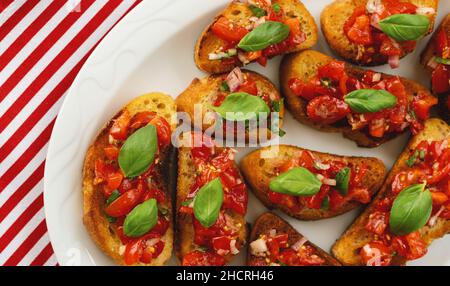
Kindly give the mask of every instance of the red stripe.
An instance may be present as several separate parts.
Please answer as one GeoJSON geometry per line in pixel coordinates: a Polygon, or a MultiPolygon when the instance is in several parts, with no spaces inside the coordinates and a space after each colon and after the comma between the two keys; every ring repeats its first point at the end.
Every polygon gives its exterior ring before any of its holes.
{"type": "Polygon", "coordinates": [[[2,41],[7,34],[29,13],[39,2],[39,0],[28,0],[3,24],[0,28],[0,41],[2,41]]]}
{"type": "MultiPolygon", "coordinates": [[[[117,0],[110,0],[102,8],[80,32],[55,58],[44,70],[17,99],[14,103],[5,113],[0,119],[0,132],[2,132],[10,122],[17,114],[42,87],[49,79],[67,60],[89,37],[106,18],[120,5],[121,1],[117,0]]],[[[8,79],[0,89],[0,101],[2,101],[6,96],[20,81],[28,71],[29,67],[26,65],[22,64],[8,79]]],[[[39,57],[43,55],[36,55],[39,57]]]]}
{"type": "Polygon", "coordinates": [[[45,164],[43,161],[30,176],[12,195],[0,208],[0,224],[7,216],[16,206],[35,186],[42,178],[44,174],[44,168],[45,164]]]}
{"type": "MultiPolygon", "coordinates": [[[[70,86],[73,80],[89,55],[96,46],[94,46],[86,55],[65,77],[55,88],[32,113],[22,124],[7,141],[4,145],[0,147],[0,162],[2,162],[7,156],[21,141],[41,118],[45,115],[49,108],[55,104],[70,86]]],[[[139,0],[128,10],[130,10],[140,3],[140,0],[139,0]]],[[[125,16],[128,11],[123,15],[125,16]]]]}
{"type": "Polygon", "coordinates": [[[14,1],[12,0],[5,0],[1,2],[0,3],[0,13],[1,13],[14,1]]]}
{"type": "MultiPolygon", "coordinates": [[[[40,31],[45,24],[52,18],[61,7],[65,5],[67,1],[61,0],[56,0],[51,2],[51,3],[24,31],[8,48],[0,57],[0,73],[3,69],[17,53],[19,53],[26,44],[34,37],[36,33],[40,31]]],[[[60,31],[61,33],[65,31],[60,31]]]]}
{"type": "Polygon", "coordinates": [[[0,238],[0,251],[1,253],[16,236],[22,229],[35,215],[39,210],[42,210],[43,204],[43,194],[40,194],[30,205],[17,219],[11,226],[0,238]]]}
{"type": "Polygon", "coordinates": [[[6,266],[14,266],[18,264],[23,258],[33,247],[39,240],[47,231],[46,222],[45,224],[45,219],[41,221],[41,222],[36,228],[23,242],[20,246],[14,253],[4,264],[6,266]]]}
{"type": "Polygon", "coordinates": [[[53,253],[53,251],[51,243],[49,242],[46,246],[36,258],[31,262],[30,266],[38,266],[43,265],[45,261],[46,263],[53,253]]]}
{"type": "Polygon", "coordinates": [[[51,133],[55,120],[53,120],[43,131],[36,139],[28,148],[17,160],[4,174],[4,175],[0,177],[0,194],[4,190],[7,185],[14,179],[36,155],[45,145],[48,141],[50,137],[51,133]]]}
{"type": "Polygon", "coordinates": [[[45,114],[60,98],[65,93],[72,83],[88,56],[87,54],[64,78],[55,88],[32,113],[22,124],[6,142],[0,148],[0,162],[2,162],[22,140],[35,125],[45,114]]]}

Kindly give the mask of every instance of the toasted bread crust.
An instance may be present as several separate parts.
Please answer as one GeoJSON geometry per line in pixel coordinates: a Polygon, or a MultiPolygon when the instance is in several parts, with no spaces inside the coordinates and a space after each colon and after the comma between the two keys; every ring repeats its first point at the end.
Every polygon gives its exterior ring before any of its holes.
{"type": "MultiPolygon", "coordinates": [[[[231,20],[238,22],[245,22],[253,15],[247,5],[233,0],[226,8],[226,9],[218,14],[212,22],[202,33],[195,46],[194,57],[195,62],[198,68],[206,72],[213,74],[221,73],[230,71],[236,66],[233,64],[227,64],[220,60],[213,61],[209,60],[209,53],[212,53],[225,44],[225,42],[214,34],[211,29],[214,24],[219,18],[223,16],[231,20]]],[[[278,3],[289,17],[299,17],[301,20],[301,26],[307,37],[305,42],[288,51],[289,52],[294,52],[310,48],[316,44],[318,36],[317,29],[314,19],[302,3],[298,0],[273,0],[272,3],[278,3]]]]}
{"type": "MultiPolygon", "coordinates": [[[[268,233],[270,230],[275,229],[279,233],[284,233],[288,234],[288,244],[292,245],[304,237],[304,236],[295,229],[286,221],[272,212],[266,212],[258,217],[253,225],[249,241],[252,242],[259,238],[260,235],[268,233]]],[[[341,264],[329,254],[314,244],[307,240],[304,245],[309,245],[315,249],[318,256],[325,260],[324,266],[340,266],[341,264]]],[[[251,253],[249,247],[247,254],[247,265],[252,265],[252,261],[256,258],[251,253]]]]}
{"type": "MultiPolygon", "coordinates": [[[[323,124],[315,122],[309,119],[306,112],[308,101],[294,94],[289,87],[288,81],[293,77],[306,81],[317,75],[319,67],[323,66],[334,59],[317,51],[310,50],[285,56],[280,67],[280,84],[282,94],[285,98],[286,107],[291,111],[295,119],[304,124],[325,132],[340,132],[345,137],[355,142],[358,146],[365,147],[376,147],[400,135],[402,133],[389,133],[381,138],[376,138],[369,135],[366,129],[358,130],[353,130],[349,124],[344,125],[339,123],[331,125],[323,124]]],[[[423,86],[411,80],[399,77],[401,81],[404,85],[410,101],[419,91],[431,96],[433,95],[423,86]]],[[[346,64],[346,72],[356,77],[362,77],[364,70],[346,64]]],[[[392,75],[382,74],[382,78],[392,78],[392,75]]]]}
{"type": "MultiPolygon", "coordinates": [[[[202,126],[196,125],[197,122],[192,122],[196,128],[204,130],[204,131],[215,125],[215,120],[205,120],[207,112],[213,111],[208,107],[213,104],[219,90],[221,84],[225,77],[225,74],[220,74],[218,75],[211,75],[201,79],[195,78],[187,88],[176,99],[177,108],[179,112],[185,112],[190,116],[191,120],[194,120],[194,110],[195,104],[202,104],[202,126]]],[[[280,99],[281,95],[275,85],[266,77],[258,73],[247,70],[242,70],[243,75],[250,75],[253,80],[255,80],[259,91],[269,94],[273,94],[280,99]]],[[[261,132],[256,134],[257,137],[251,137],[255,134],[246,132],[246,139],[251,138],[260,138],[259,134],[267,133],[267,138],[271,138],[271,131],[266,128],[258,128],[252,132],[261,132]]],[[[281,105],[279,113],[279,128],[281,128],[285,111],[284,105],[281,105]]]]}
{"type": "MultiPolygon", "coordinates": [[[[178,211],[182,205],[181,204],[188,194],[192,185],[195,183],[195,170],[191,154],[191,149],[187,147],[182,147],[178,149],[178,173],[177,184],[176,207],[176,225],[175,248],[176,256],[181,264],[184,256],[184,255],[198,248],[194,242],[194,236],[195,232],[193,226],[192,215],[181,213],[178,211]]],[[[247,232],[245,218],[241,215],[227,209],[226,214],[232,217],[236,223],[241,223],[242,227],[239,232],[237,240],[237,245],[245,245],[247,236],[247,232]]],[[[227,262],[231,261],[234,256],[235,255],[229,254],[224,257],[227,262]]]]}
{"type": "MultiPolygon", "coordinates": [[[[430,62],[435,55],[435,39],[438,31],[442,28],[446,31],[447,37],[450,37],[450,13],[444,19],[435,33],[428,43],[425,49],[421,55],[421,63],[430,74],[431,75],[433,73],[434,69],[427,64],[430,62]]],[[[449,123],[450,123],[450,111],[447,107],[446,102],[449,95],[450,97],[450,92],[446,94],[438,94],[439,102],[438,107],[441,117],[449,123]]]]}
{"type": "MultiPolygon", "coordinates": [[[[279,166],[291,158],[300,155],[302,151],[309,151],[300,147],[285,145],[274,146],[266,147],[252,152],[241,160],[240,167],[246,181],[250,185],[253,192],[258,199],[269,209],[278,209],[292,217],[302,220],[317,220],[336,216],[362,205],[353,201],[345,203],[340,209],[334,211],[328,210],[304,208],[298,212],[295,213],[285,206],[274,204],[268,199],[269,183],[271,179],[275,177],[275,168],[279,166]],[[271,153],[275,155],[269,159],[261,158],[271,153]],[[276,151],[279,146],[279,152],[276,151]]],[[[384,165],[380,160],[375,158],[355,157],[340,156],[314,151],[310,151],[314,156],[323,160],[333,159],[342,161],[357,166],[367,165],[368,171],[363,180],[363,185],[368,187],[370,194],[374,195],[381,186],[386,174],[386,170],[384,165]]]]}
{"type": "MultiPolygon", "coordinates": [[[[350,41],[344,33],[344,25],[347,20],[353,13],[356,8],[366,4],[368,0],[336,0],[326,7],[321,14],[321,28],[327,42],[332,50],[338,55],[346,60],[359,65],[374,66],[386,64],[387,62],[386,58],[375,55],[373,60],[371,63],[367,64],[358,59],[358,46],[350,41]]],[[[433,8],[437,11],[439,0],[409,0],[404,2],[409,2],[414,4],[419,7],[429,7],[433,8]]],[[[436,14],[429,16],[431,22],[430,29],[428,33],[432,32],[435,20],[436,14]]]]}
{"type": "MultiPolygon", "coordinates": [[[[406,162],[409,156],[409,152],[414,149],[422,140],[441,140],[450,138],[450,127],[443,121],[439,119],[433,118],[426,121],[424,130],[412,138],[405,149],[396,162],[390,172],[380,191],[373,201],[336,242],[332,248],[332,255],[345,265],[363,265],[359,253],[360,248],[374,239],[374,235],[365,229],[369,216],[375,208],[375,207],[385,196],[389,192],[391,183],[394,178],[399,172],[407,167],[406,162]]],[[[419,230],[423,239],[428,245],[434,240],[441,237],[450,232],[450,220],[439,218],[433,227],[425,226],[419,230]]],[[[403,265],[407,262],[401,257],[396,255],[393,259],[393,265],[403,265]]]]}
{"type": "MultiPolygon", "coordinates": [[[[122,244],[118,236],[104,215],[105,198],[102,190],[100,186],[94,184],[95,173],[94,171],[96,159],[104,157],[103,148],[108,145],[109,130],[115,120],[126,110],[132,115],[142,111],[154,111],[171,123],[172,129],[175,128],[173,115],[175,114],[176,110],[174,102],[172,98],[166,95],[159,93],[152,93],[138,97],[130,102],[109,121],[100,132],[88,150],[86,154],[83,170],[83,180],[82,184],[83,200],[83,222],[88,232],[92,238],[103,251],[121,265],[125,265],[124,259],[121,253],[121,248],[122,244]]],[[[165,246],[163,252],[149,264],[139,264],[152,266],[163,265],[171,256],[173,245],[173,232],[172,213],[171,208],[168,209],[171,224],[163,238],[165,241],[165,246]]],[[[167,167],[170,149],[162,150],[161,159],[162,165],[159,167],[164,180],[163,185],[168,186],[169,184],[167,177],[163,172],[167,167]]],[[[164,189],[170,204],[171,205],[168,187],[164,189]]]]}

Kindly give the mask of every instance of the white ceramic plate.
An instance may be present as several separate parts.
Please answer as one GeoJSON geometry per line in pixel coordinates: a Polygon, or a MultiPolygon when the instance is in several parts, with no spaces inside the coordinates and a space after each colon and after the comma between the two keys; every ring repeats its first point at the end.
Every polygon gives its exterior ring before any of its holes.
{"type": "MultiPolygon", "coordinates": [[[[67,95],[53,130],[46,162],[45,177],[45,209],[48,229],[54,250],[60,265],[114,265],[113,261],[101,252],[90,238],[82,223],[81,171],[85,152],[99,129],[108,120],[126,103],[138,95],[153,91],[162,91],[175,97],[186,88],[193,78],[205,76],[196,68],[193,59],[194,45],[202,30],[226,4],[229,0],[145,0],[118,24],[98,46],[80,72],[67,95]]],[[[389,168],[407,142],[407,136],[402,136],[378,148],[372,149],[359,148],[351,141],[342,138],[340,134],[322,133],[299,124],[288,113],[285,120],[286,136],[282,138],[282,142],[316,150],[345,155],[374,156],[383,160],[389,168]]],[[[298,230],[323,249],[328,250],[357,215],[358,209],[335,218],[312,222],[302,222],[283,216],[298,230]]],[[[428,84],[429,79],[419,65],[419,55],[428,39],[422,40],[416,52],[403,59],[400,68],[394,71],[385,66],[374,69],[384,72],[392,72],[428,84]]],[[[409,264],[414,265],[450,265],[450,236],[433,243],[425,257],[409,264]]],[[[274,83],[278,83],[278,71],[280,57],[271,60],[265,69],[253,64],[248,67],[268,76],[274,83]]],[[[333,0],[303,0],[318,24],[321,10],[333,0]]],[[[252,223],[265,209],[260,202],[250,195],[247,220],[252,223]]],[[[332,55],[320,32],[320,40],[315,49],[332,55]]],[[[450,11],[450,6],[441,1],[438,22],[450,11]]],[[[244,265],[245,249],[233,261],[232,265],[244,265]]],[[[240,149],[238,160],[251,150],[240,149]]]]}

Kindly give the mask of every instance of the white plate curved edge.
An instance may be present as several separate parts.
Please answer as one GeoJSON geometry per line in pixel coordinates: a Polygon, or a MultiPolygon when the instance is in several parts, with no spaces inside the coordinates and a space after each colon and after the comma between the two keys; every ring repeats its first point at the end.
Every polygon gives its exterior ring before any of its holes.
{"type": "MultiPolygon", "coordinates": [[[[138,95],[151,91],[162,91],[176,97],[189,83],[193,78],[204,75],[194,66],[193,49],[196,39],[215,14],[227,4],[227,0],[214,1],[190,0],[143,1],[113,29],[92,54],[76,78],[64,102],[54,127],[49,146],[45,169],[44,188],[44,203],[48,230],[53,247],[60,265],[115,265],[112,261],[97,248],[85,230],[81,219],[82,213],[81,172],[85,151],[100,128],[121,106],[138,95]]],[[[300,125],[288,114],[285,121],[286,136],[282,138],[281,143],[291,144],[322,151],[346,155],[376,156],[391,166],[407,141],[406,135],[375,149],[362,149],[337,134],[322,133],[300,125]]],[[[282,215],[300,231],[325,250],[329,250],[331,246],[356,216],[358,209],[338,217],[316,222],[300,222],[282,215]]],[[[414,265],[450,265],[450,236],[434,243],[425,257],[409,264],[414,265]]],[[[420,43],[418,51],[404,59],[401,67],[396,73],[428,84],[428,78],[418,64],[419,51],[425,46],[426,39],[420,43]]],[[[254,65],[247,67],[264,74],[277,83],[280,58],[274,58],[265,69],[254,65]]],[[[248,219],[252,223],[266,208],[250,193],[248,219]]],[[[319,23],[320,10],[332,0],[305,0],[304,3],[319,23]]],[[[321,34],[320,40],[315,49],[331,54],[321,34]]],[[[239,256],[233,260],[232,265],[243,265],[245,261],[245,249],[239,256]]],[[[450,11],[441,1],[439,20],[450,11]]],[[[239,149],[238,160],[252,149],[239,149]]],[[[393,73],[387,66],[374,68],[375,70],[393,73]]],[[[175,264],[174,258],[169,264],[175,264]]]]}

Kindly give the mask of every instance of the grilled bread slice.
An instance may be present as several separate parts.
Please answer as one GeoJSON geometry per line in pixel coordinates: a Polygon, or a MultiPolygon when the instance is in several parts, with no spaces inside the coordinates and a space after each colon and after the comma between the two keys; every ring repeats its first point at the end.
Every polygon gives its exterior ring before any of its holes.
{"type": "MultiPolygon", "coordinates": [[[[421,56],[421,63],[430,74],[432,74],[434,70],[434,66],[435,48],[436,47],[435,40],[438,32],[435,33],[427,45],[421,56]]],[[[438,94],[439,100],[439,104],[438,106],[441,117],[447,121],[447,123],[450,123],[450,110],[448,106],[448,102],[450,94],[450,91],[446,94],[438,94]]],[[[448,38],[450,38],[450,13],[444,19],[441,24],[437,31],[441,31],[442,28],[446,33],[448,38]]]]}
{"type": "MultiPolygon", "coordinates": [[[[336,0],[322,10],[321,17],[321,26],[323,34],[331,49],[335,51],[337,55],[355,64],[373,66],[382,65],[387,63],[386,57],[381,57],[378,55],[374,55],[373,60],[368,64],[364,63],[358,56],[362,47],[350,42],[344,32],[344,25],[347,20],[353,13],[356,8],[367,4],[368,0],[336,0]]],[[[433,8],[437,11],[439,0],[408,0],[403,2],[409,2],[419,7],[426,7],[433,8]]],[[[436,15],[436,13],[429,16],[431,23],[429,33],[432,32],[436,15]]]]}
{"type": "MultiPolygon", "coordinates": [[[[192,148],[181,145],[178,149],[178,175],[177,182],[176,205],[176,229],[175,252],[177,257],[181,264],[185,255],[193,251],[199,250],[204,251],[201,246],[197,245],[194,241],[195,232],[193,224],[193,215],[182,212],[179,211],[196,181],[196,170],[191,152],[192,148]]],[[[235,225],[240,225],[236,241],[236,245],[245,245],[248,233],[245,218],[244,216],[232,210],[228,209],[224,213],[231,218],[235,225]]],[[[224,256],[225,261],[228,262],[235,256],[230,253],[224,256]]],[[[222,148],[216,147],[216,151],[219,152],[222,148]]],[[[184,137],[186,133],[182,135],[184,137]]]]}
{"type": "MultiPolygon", "coordinates": [[[[390,186],[395,176],[403,169],[407,166],[407,161],[410,155],[410,151],[414,149],[422,140],[442,140],[450,138],[450,127],[443,121],[439,119],[433,118],[426,121],[425,125],[425,129],[411,139],[409,143],[394,165],[389,174],[380,191],[370,205],[364,211],[349,227],[341,237],[336,242],[332,248],[332,255],[345,265],[363,265],[359,253],[362,247],[374,239],[374,234],[365,229],[369,216],[374,210],[376,206],[390,191],[390,186]]],[[[439,218],[433,227],[427,226],[422,227],[419,231],[423,240],[427,245],[432,243],[432,241],[443,236],[450,231],[450,220],[439,218]]],[[[402,265],[406,263],[405,259],[395,254],[392,261],[392,265],[402,265]]]]}
{"type": "MultiPolygon", "coordinates": [[[[190,116],[192,123],[195,127],[204,131],[208,129],[215,128],[217,123],[215,119],[205,116],[214,111],[210,108],[222,93],[221,88],[222,83],[226,80],[228,74],[221,74],[219,75],[211,75],[201,79],[195,78],[192,82],[176,99],[177,108],[179,112],[185,112],[190,116]],[[194,119],[195,109],[201,107],[201,113],[202,119],[201,126],[194,119]]],[[[258,73],[247,70],[241,70],[243,78],[249,78],[256,83],[259,97],[266,96],[270,99],[271,104],[278,101],[279,111],[279,117],[278,126],[281,130],[285,110],[283,102],[281,100],[281,96],[275,85],[266,77],[258,73]]],[[[245,139],[252,138],[266,138],[262,135],[266,134],[267,138],[271,138],[272,134],[271,129],[262,127],[250,130],[245,129],[245,139]]],[[[272,105],[271,112],[275,108],[272,105]]]]}
{"type": "MultiPolygon", "coordinates": [[[[341,264],[329,254],[320,248],[309,241],[293,227],[286,221],[272,212],[267,212],[260,215],[256,220],[252,228],[251,234],[249,239],[250,243],[258,239],[262,235],[266,235],[272,231],[275,230],[277,234],[288,234],[288,244],[291,246],[298,242],[302,240],[304,241],[302,245],[312,247],[314,250],[314,254],[324,260],[323,266],[340,266],[341,264]]],[[[247,259],[247,265],[251,266],[258,265],[258,257],[252,254],[250,246],[248,250],[247,259]]]]}
{"type": "Polygon", "coordinates": [[[373,196],[381,186],[386,174],[386,170],[384,164],[379,160],[375,158],[355,157],[340,156],[319,152],[307,150],[299,147],[286,145],[279,145],[262,148],[252,152],[242,159],[240,165],[241,170],[246,181],[249,185],[256,197],[269,209],[278,209],[292,217],[302,220],[317,220],[337,216],[361,205],[361,203],[354,201],[346,201],[342,206],[335,210],[315,209],[304,206],[297,212],[293,212],[289,207],[272,203],[268,198],[269,184],[272,179],[277,176],[278,168],[291,159],[300,157],[303,152],[309,152],[313,158],[322,162],[332,160],[340,161],[348,164],[348,166],[360,167],[364,165],[368,169],[362,180],[362,185],[368,189],[370,195],[373,196]],[[269,154],[275,154],[270,158],[263,158],[271,155],[269,154]]]}
{"type": "MultiPolygon", "coordinates": [[[[334,60],[334,59],[317,51],[310,50],[285,56],[280,67],[280,79],[281,91],[285,99],[286,106],[298,121],[319,130],[327,132],[340,132],[345,137],[355,142],[358,146],[365,147],[376,147],[401,134],[399,133],[386,133],[383,137],[379,138],[371,136],[367,130],[367,127],[360,130],[352,130],[352,127],[347,123],[343,124],[340,122],[333,124],[324,124],[313,121],[308,117],[306,109],[308,101],[293,93],[289,86],[289,80],[292,78],[297,78],[305,82],[316,76],[319,68],[334,60]]],[[[420,92],[432,98],[432,94],[423,86],[411,80],[400,78],[401,82],[405,86],[409,101],[413,101],[413,96],[420,92]]],[[[354,67],[350,65],[346,65],[346,73],[360,79],[363,75],[365,70],[354,67]]],[[[393,78],[393,75],[382,74],[381,79],[393,78]]]]}
{"type": "MultiPolygon", "coordinates": [[[[86,228],[91,237],[104,252],[115,260],[118,264],[125,265],[123,250],[124,246],[121,242],[116,230],[116,226],[108,221],[104,211],[106,204],[106,199],[102,190],[102,186],[94,183],[95,177],[95,166],[97,159],[102,159],[107,160],[103,148],[109,145],[109,131],[117,118],[123,113],[127,112],[132,116],[140,112],[147,111],[151,111],[155,112],[160,116],[166,119],[171,125],[173,131],[176,126],[176,120],[172,117],[176,112],[175,104],[173,100],[170,96],[160,93],[151,93],[139,97],[133,100],[125,106],[105,125],[89,148],[86,154],[83,170],[83,180],[82,184],[83,200],[83,221],[86,228]]],[[[169,167],[170,161],[170,149],[162,149],[160,156],[160,163],[156,164],[155,167],[162,181],[157,183],[163,192],[165,192],[168,200],[167,216],[169,217],[170,225],[166,233],[162,238],[165,242],[165,246],[161,254],[148,265],[156,266],[164,264],[172,255],[173,241],[173,229],[170,193],[170,183],[166,171],[169,167]]]]}
{"type": "MultiPolygon", "coordinates": [[[[206,72],[216,74],[231,71],[234,67],[243,65],[240,61],[234,62],[223,60],[209,60],[209,54],[214,52],[226,45],[225,41],[215,35],[212,31],[212,27],[219,18],[224,17],[233,22],[245,27],[252,23],[249,19],[254,16],[248,4],[233,0],[213,21],[202,33],[196,44],[194,54],[195,62],[198,68],[206,72]]],[[[310,48],[316,44],[318,36],[317,29],[314,19],[302,3],[298,0],[273,0],[272,4],[279,4],[281,8],[288,17],[292,18],[297,17],[300,21],[301,29],[306,36],[306,40],[302,43],[287,51],[288,52],[298,51],[310,48]]]]}

